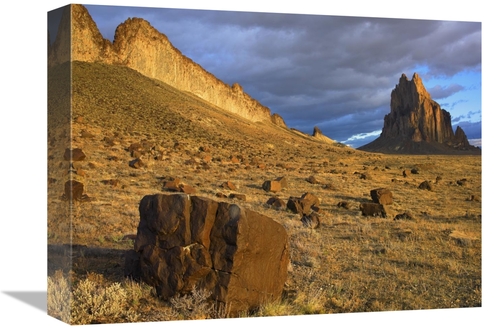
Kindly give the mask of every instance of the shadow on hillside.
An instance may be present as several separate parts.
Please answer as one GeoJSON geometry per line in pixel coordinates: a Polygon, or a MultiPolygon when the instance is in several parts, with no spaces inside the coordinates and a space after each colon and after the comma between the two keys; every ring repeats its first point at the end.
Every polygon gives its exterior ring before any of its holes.
{"type": "Polygon", "coordinates": [[[51,276],[58,270],[62,270],[66,273],[72,271],[77,277],[83,277],[90,273],[102,274],[104,278],[113,281],[121,281],[124,277],[124,267],[126,250],[122,250],[107,248],[91,247],[80,245],[66,245],[48,245],[48,275],[51,276]]]}
{"type": "Polygon", "coordinates": [[[263,190],[262,183],[261,185],[255,184],[247,184],[249,185],[244,185],[247,187],[252,189],[256,189],[263,190]]]}

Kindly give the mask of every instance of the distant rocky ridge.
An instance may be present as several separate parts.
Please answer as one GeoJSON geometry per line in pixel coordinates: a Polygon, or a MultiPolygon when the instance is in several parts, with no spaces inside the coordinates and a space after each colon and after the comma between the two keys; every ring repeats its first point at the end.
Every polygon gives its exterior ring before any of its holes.
{"type": "Polygon", "coordinates": [[[357,149],[373,152],[411,154],[453,154],[457,153],[480,154],[480,149],[469,144],[467,137],[462,129],[457,127],[455,134],[452,129],[450,113],[440,107],[438,103],[434,101],[426,90],[418,74],[415,73],[410,81],[404,73],[400,78],[399,83],[391,93],[391,112],[385,116],[383,129],[381,135],[374,141],[357,149]]]}
{"type": "Polygon", "coordinates": [[[271,116],[271,111],[243,91],[242,87],[236,83],[231,86],[226,84],[184,55],[172,45],[166,36],[158,31],[145,20],[138,18],[130,18],[116,28],[114,42],[104,39],[86,8],[82,5],[74,4],[65,6],[58,33],[53,44],[48,45],[48,67],[70,61],[99,62],[109,64],[127,66],[150,78],[156,79],[166,83],[182,91],[190,92],[218,107],[254,122],[269,122],[286,127],[284,120],[278,116],[271,116]]]}
{"type": "Polygon", "coordinates": [[[314,139],[328,143],[335,143],[335,140],[333,140],[323,134],[319,127],[315,126],[313,130],[313,134],[312,135],[314,139]]]}

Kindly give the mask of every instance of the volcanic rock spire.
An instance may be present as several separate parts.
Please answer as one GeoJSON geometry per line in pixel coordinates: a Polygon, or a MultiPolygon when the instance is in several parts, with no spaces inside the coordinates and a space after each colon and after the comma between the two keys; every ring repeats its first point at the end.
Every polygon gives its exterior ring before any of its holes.
{"type": "Polygon", "coordinates": [[[438,103],[433,100],[425,88],[418,74],[414,73],[410,81],[404,73],[400,78],[399,82],[391,92],[390,113],[385,116],[383,129],[379,138],[372,142],[359,148],[359,150],[387,153],[428,154],[448,154],[457,151],[472,151],[479,154],[480,150],[470,145],[465,134],[461,128],[457,126],[457,131],[455,135],[452,129],[450,113],[440,107],[438,103]]]}

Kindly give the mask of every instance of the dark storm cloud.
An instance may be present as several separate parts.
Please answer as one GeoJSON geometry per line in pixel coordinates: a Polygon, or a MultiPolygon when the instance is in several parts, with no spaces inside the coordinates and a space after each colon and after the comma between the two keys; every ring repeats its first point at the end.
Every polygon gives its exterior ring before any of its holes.
{"type": "Polygon", "coordinates": [[[446,86],[444,87],[440,85],[437,85],[430,89],[428,91],[432,98],[435,100],[443,99],[448,97],[452,95],[465,89],[463,86],[456,84],[451,84],[453,85],[446,86]]]}
{"type": "MultiPolygon", "coordinates": [[[[339,141],[346,140],[355,134],[367,133],[383,129],[383,116],[390,111],[390,94],[403,72],[410,77],[417,68],[425,67],[426,71],[420,74],[424,77],[451,77],[463,70],[480,72],[481,66],[481,23],[463,22],[307,15],[171,9],[164,9],[88,6],[90,12],[104,36],[111,39],[117,25],[129,17],[142,17],[167,36],[176,48],[228,84],[238,82],[248,94],[283,117],[288,125],[310,133],[316,124],[330,137],[339,141]]],[[[464,90],[465,86],[451,83],[446,86],[437,86],[429,91],[434,98],[444,98],[464,90]]]]}

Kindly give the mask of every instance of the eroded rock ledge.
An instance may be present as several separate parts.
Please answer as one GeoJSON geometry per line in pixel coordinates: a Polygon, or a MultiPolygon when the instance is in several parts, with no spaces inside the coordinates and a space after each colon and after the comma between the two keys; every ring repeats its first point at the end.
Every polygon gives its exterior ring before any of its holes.
{"type": "MultiPolygon", "coordinates": [[[[180,90],[192,93],[216,106],[254,122],[259,121],[273,123],[270,109],[264,106],[243,91],[242,87],[236,83],[231,86],[226,84],[184,55],[170,43],[169,39],[149,24],[146,20],[139,18],[129,18],[116,28],[114,42],[104,39],[86,8],[81,5],[73,4],[66,7],[63,15],[55,42],[48,45],[48,66],[53,66],[69,60],[73,61],[96,62],[117,65],[124,65],[133,69],[148,77],[162,81],[180,90]]],[[[280,120],[279,125],[284,125],[284,121],[280,120]]]]}

